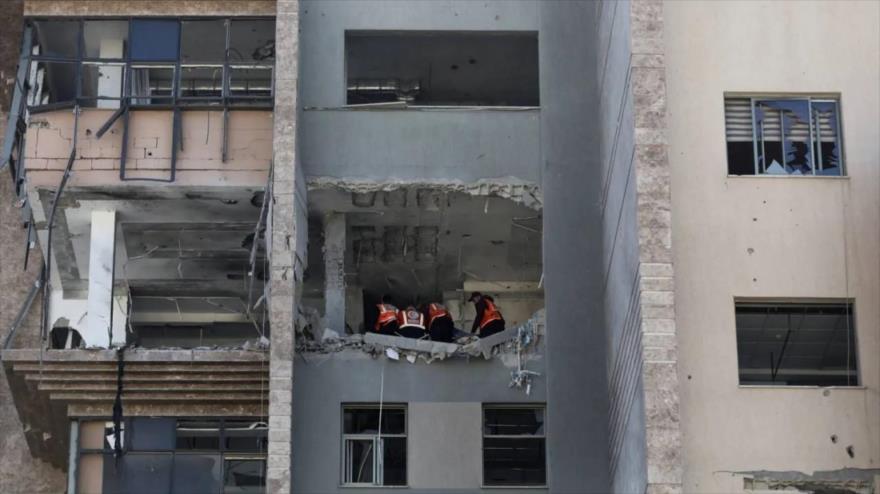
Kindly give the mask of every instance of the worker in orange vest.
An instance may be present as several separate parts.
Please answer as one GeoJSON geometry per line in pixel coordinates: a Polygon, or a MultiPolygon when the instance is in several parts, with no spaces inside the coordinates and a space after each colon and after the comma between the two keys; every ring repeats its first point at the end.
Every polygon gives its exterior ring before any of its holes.
{"type": "Polygon", "coordinates": [[[386,295],[382,297],[381,303],[377,304],[378,314],[374,328],[375,332],[384,334],[393,335],[398,332],[399,326],[398,315],[400,311],[392,304],[389,296],[386,295]]]}
{"type": "Polygon", "coordinates": [[[451,343],[453,340],[454,326],[454,322],[447,308],[441,304],[437,303],[430,303],[422,307],[422,311],[425,316],[427,323],[427,331],[432,341],[437,341],[451,343]]]}
{"type": "Polygon", "coordinates": [[[502,315],[495,305],[494,300],[491,296],[483,295],[478,292],[473,292],[469,300],[474,303],[476,311],[476,316],[472,328],[472,334],[477,334],[481,339],[494,334],[505,330],[505,322],[502,315]]]}
{"type": "Polygon", "coordinates": [[[426,333],[424,322],[424,315],[416,309],[413,305],[409,305],[405,310],[398,313],[398,320],[399,328],[397,332],[401,336],[419,339],[424,337],[426,333]]]}

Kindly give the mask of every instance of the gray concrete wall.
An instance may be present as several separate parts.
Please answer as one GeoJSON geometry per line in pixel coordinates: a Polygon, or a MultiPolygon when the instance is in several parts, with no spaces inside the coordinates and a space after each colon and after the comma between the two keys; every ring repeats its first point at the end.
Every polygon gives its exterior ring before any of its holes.
{"type": "Polygon", "coordinates": [[[540,183],[537,111],[465,110],[424,111],[420,110],[351,111],[341,110],[346,96],[344,37],[346,30],[473,30],[536,31],[539,25],[537,3],[533,1],[421,1],[415,2],[383,1],[309,0],[302,3],[301,59],[303,75],[300,88],[303,111],[302,162],[307,175],[385,180],[390,177],[403,179],[430,178],[456,179],[469,182],[484,178],[513,176],[540,183]]]}
{"type": "MultiPolygon", "coordinates": [[[[27,422],[19,417],[13,402],[4,366],[0,366],[0,492],[12,494],[53,493],[63,492],[66,484],[66,476],[64,471],[32,456],[23,432],[27,422]]],[[[23,269],[27,230],[22,228],[20,211],[15,205],[16,200],[13,184],[7,168],[0,175],[0,286],[4,287],[0,301],[0,343],[4,340],[34,281],[38,277],[42,261],[39,249],[31,250],[28,270],[23,269]]],[[[0,11],[0,25],[5,26],[0,32],[0,147],[3,140],[20,48],[22,0],[9,0],[0,11]]],[[[26,321],[19,329],[13,342],[13,348],[37,347],[39,342],[39,309],[40,301],[38,297],[26,321]]]]}
{"type": "Polygon", "coordinates": [[[540,2],[541,138],[544,198],[544,282],[546,298],[547,335],[547,416],[550,492],[561,493],[608,492],[608,407],[605,340],[602,313],[602,221],[598,198],[601,193],[598,123],[599,103],[597,96],[596,8],[593,2],[548,1],[540,2]]]}
{"type": "Polygon", "coordinates": [[[641,374],[642,365],[638,279],[639,258],[636,179],[634,169],[634,129],[633,98],[630,84],[631,64],[629,2],[598,2],[598,43],[597,76],[599,87],[599,127],[602,187],[602,232],[603,306],[607,339],[609,394],[609,443],[611,486],[615,493],[644,492],[647,481],[643,389],[641,374]]]}
{"type": "MultiPolygon", "coordinates": [[[[511,368],[498,358],[488,361],[482,359],[437,361],[431,364],[374,359],[358,350],[326,355],[309,354],[297,356],[295,368],[293,416],[297,418],[293,436],[294,458],[292,476],[293,492],[304,493],[347,492],[350,488],[341,488],[341,406],[346,403],[378,403],[384,386],[383,403],[408,403],[408,492],[480,492],[481,468],[481,403],[545,403],[546,389],[543,378],[535,378],[530,395],[509,386],[511,368]]],[[[545,370],[540,359],[529,363],[528,368],[543,374],[545,370]]],[[[396,492],[400,489],[370,488],[370,492],[396,492]]],[[[545,492],[542,488],[528,492],[545,492]]],[[[492,488],[493,493],[506,491],[492,488]]]]}

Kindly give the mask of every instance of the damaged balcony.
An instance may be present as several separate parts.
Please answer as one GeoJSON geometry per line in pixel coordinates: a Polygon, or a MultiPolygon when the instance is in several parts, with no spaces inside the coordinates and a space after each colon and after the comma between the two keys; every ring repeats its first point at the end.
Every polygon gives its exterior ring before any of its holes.
{"type": "Polygon", "coordinates": [[[309,190],[309,261],[305,276],[297,337],[298,351],[306,360],[334,354],[358,355],[428,363],[449,358],[491,358],[498,355],[522,372],[523,385],[527,387],[525,365],[530,358],[539,358],[544,333],[541,244],[542,222],[540,196],[521,185],[500,183],[471,188],[456,185],[402,184],[353,184],[325,182],[309,190]],[[456,329],[451,341],[430,341],[430,335],[410,339],[374,329],[382,297],[388,297],[401,309],[437,302],[447,308],[456,329]],[[482,339],[471,333],[475,312],[468,299],[472,291],[491,295],[506,321],[506,330],[482,339]],[[517,355],[526,357],[516,364],[517,355]]]}

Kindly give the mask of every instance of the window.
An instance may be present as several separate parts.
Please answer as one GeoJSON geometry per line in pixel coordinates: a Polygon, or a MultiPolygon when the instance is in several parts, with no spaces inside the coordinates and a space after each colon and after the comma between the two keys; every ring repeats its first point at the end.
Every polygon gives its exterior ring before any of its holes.
{"type": "Polygon", "coordinates": [[[406,409],[404,405],[345,405],[343,409],[343,453],[342,470],[343,484],[355,486],[405,486],[407,482],[406,460],[407,450],[406,409]]]}
{"type": "Polygon", "coordinates": [[[483,410],[483,484],[487,486],[544,486],[546,482],[546,462],[544,416],[544,406],[502,405],[486,405],[483,410]]]}
{"type": "Polygon", "coordinates": [[[73,425],[79,427],[78,462],[77,475],[78,493],[117,493],[144,492],[147,485],[150,493],[208,493],[237,494],[265,492],[265,479],[267,440],[267,425],[260,419],[160,418],[133,418],[127,420],[123,429],[124,453],[117,461],[113,455],[113,422],[83,421],[73,425]]]}
{"type": "Polygon", "coordinates": [[[750,98],[742,97],[725,98],[725,111],[728,165],[729,173],[733,175],[805,175],[838,176],[844,175],[841,141],[841,131],[838,100],[834,99],[805,97],[750,98]]]}
{"type": "Polygon", "coordinates": [[[795,303],[776,303],[745,301],[737,301],[735,305],[736,330],[740,384],[761,385],[855,386],[859,384],[856,356],[855,321],[851,302],[795,303]]]}
{"type": "Polygon", "coordinates": [[[118,109],[126,103],[136,106],[175,105],[215,106],[240,105],[270,107],[273,95],[274,19],[234,19],[213,18],[186,20],[164,19],[100,20],[31,20],[34,31],[29,83],[31,88],[27,103],[33,108],[47,110],[78,104],[83,107],[118,109]]]}
{"type": "Polygon", "coordinates": [[[406,32],[350,31],[345,34],[347,86],[347,104],[374,104],[448,106],[539,106],[538,39],[536,32],[490,32],[412,31],[406,32]]]}

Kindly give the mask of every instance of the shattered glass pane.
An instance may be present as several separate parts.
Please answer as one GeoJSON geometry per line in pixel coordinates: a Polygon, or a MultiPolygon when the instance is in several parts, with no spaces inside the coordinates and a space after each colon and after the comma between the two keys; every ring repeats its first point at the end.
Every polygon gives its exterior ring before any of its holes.
{"type": "Polygon", "coordinates": [[[755,102],[756,133],[759,137],[759,148],[758,152],[760,169],[765,174],[811,175],[813,163],[811,145],[809,100],[779,99],[781,100],[759,100],[755,102]]]}
{"type": "Polygon", "coordinates": [[[264,493],[266,482],[266,464],[264,459],[243,459],[226,458],[225,463],[224,494],[264,493]]]}
{"type": "Polygon", "coordinates": [[[838,176],[843,174],[841,164],[839,130],[839,115],[837,101],[813,101],[812,105],[814,128],[814,150],[817,162],[816,173],[822,175],[838,176]]]}
{"type": "Polygon", "coordinates": [[[232,20],[230,30],[230,44],[228,56],[229,63],[252,62],[270,62],[275,60],[275,20],[232,20]]]}

